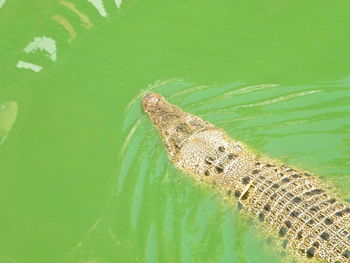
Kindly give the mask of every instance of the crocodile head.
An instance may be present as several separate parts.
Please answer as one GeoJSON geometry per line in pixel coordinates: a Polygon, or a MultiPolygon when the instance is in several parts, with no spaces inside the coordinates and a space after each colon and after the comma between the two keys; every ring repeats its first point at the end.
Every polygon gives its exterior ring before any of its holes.
{"type": "Polygon", "coordinates": [[[176,159],[177,154],[186,140],[193,135],[203,130],[213,127],[211,124],[195,116],[182,111],[182,110],[166,101],[160,94],[154,93],[149,93],[143,98],[142,105],[144,110],[150,117],[154,126],[158,130],[167,150],[169,156],[172,160],[176,159]]]}

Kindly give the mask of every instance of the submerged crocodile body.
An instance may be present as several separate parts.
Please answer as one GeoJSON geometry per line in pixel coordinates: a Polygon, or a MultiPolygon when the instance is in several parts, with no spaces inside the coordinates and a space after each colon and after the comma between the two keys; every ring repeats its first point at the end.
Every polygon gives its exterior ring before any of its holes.
{"type": "Polygon", "coordinates": [[[177,107],[167,102],[160,94],[150,93],[143,98],[143,107],[150,117],[154,125],[158,130],[167,149],[168,156],[176,167],[192,177],[197,181],[213,185],[222,193],[228,197],[237,199],[239,207],[245,209],[250,215],[270,228],[280,240],[283,247],[304,259],[313,259],[331,263],[343,263],[350,262],[350,210],[349,206],[326,189],[317,177],[303,170],[289,167],[277,161],[257,155],[240,142],[231,139],[220,129],[198,117],[182,111],[177,107]]]}

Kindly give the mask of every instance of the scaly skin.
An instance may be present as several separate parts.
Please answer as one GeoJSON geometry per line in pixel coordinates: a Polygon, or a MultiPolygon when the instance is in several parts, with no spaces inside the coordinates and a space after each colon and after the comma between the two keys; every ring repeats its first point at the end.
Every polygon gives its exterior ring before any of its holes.
{"type": "Polygon", "coordinates": [[[277,161],[256,155],[243,144],[228,137],[222,130],[207,122],[193,115],[182,111],[177,107],[167,102],[160,94],[150,93],[143,98],[143,109],[149,115],[154,125],[158,130],[167,149],[168,156],[176,167],[192,177],[199,182],[215,185],[217,190],[230,198],[236,198],[240,207],[244,209],[254,218],[270,227],[281,240],[282,246],[303,259],[317,259],[323,262],[336,263],[343,263],[350,262],[350,208],[326,189],[318,178],[303,170],[286,166],[277,161]]]}

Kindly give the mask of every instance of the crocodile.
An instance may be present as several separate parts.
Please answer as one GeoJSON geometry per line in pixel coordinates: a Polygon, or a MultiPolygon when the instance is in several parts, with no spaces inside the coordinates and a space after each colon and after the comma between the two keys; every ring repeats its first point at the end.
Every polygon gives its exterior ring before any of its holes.
{"type": "Polygon", "coordinates": [[[269,229],[284,249],[301,261],[318,261],[332,263],[350,263],[350,208],[348,204],[329,189],[326,184],[317,176],[311,172],[294,167],[261,155],[251,150],[243,143],[229,137],[223,130],[196,116],[183,111],[178,107],[166,101],[164,97],[154,92],[147,94],[142,101],[143,110],[148,114],[154,126],[158,131],[165,146],[169,158],[176,167],[184,173],[192,177],[196,182],[213,186],[226,198],[234,200],[239,208],[243,210],[265,229],[269,229]]]}

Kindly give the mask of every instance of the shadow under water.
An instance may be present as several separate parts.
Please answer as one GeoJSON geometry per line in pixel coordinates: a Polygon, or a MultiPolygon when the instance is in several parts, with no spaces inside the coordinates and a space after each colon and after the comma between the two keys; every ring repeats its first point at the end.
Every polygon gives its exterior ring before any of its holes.
{"type": "Polygon", "coordinates": [[[307,85],[286,86],[275,84],[248,85],[242,82],[236,82],[225,85],[209,86],[200,86],[178,79],[159,81],[151,85],[137,96],[127,107],[123,126],[125,141],[118,158],[119,171],[116,177],[115,189],[100,216],[82,239],[67,255],[69,262],[222,262],[252,263],[289,261],[287,258],[270,251],[274,246],[256,234],[256,227],[238,213],[236,208],[206,187],[196,185],[192,180],[176,170],[169,161],[159,137],[141,109],[141,100],[146,93],[153,91],[160,93],[168,100],[186,111],[202,117],[227,131],[230,136],[242,141],[258,151],[293,165],[313,171],[336,186],[334,190],[344,195],[350,190],[349,169],[349,142],[350,114],[349,95],[350,78],[339,81],[307,85]]]}

